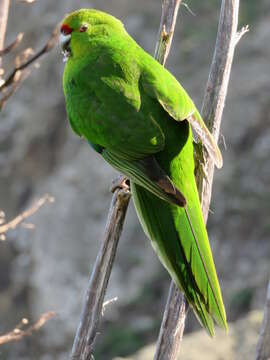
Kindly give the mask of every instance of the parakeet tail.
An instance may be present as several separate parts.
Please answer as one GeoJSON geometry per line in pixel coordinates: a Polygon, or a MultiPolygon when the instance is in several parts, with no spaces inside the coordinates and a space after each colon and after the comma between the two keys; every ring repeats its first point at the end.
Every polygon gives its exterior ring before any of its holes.
{"type": "MultiPolygon", "coordinates": [[[[167,203],[136,184],[131,183],[131,189],[136,210],[141,223],[145,232],[150,239],[154,248],[163,264],[170,274],[176,284],[185,294],[187,300],[193,309],[202,326],[206,329],[210,336],[214,336],[214,324],[213,319],[222,327],[227,329],[226,316],[212,258],[210,265],[205,263],[205,255],[201,251],[197,236],[198,230],[198,226],[193,226],[193,216],[192,209],[181,208],[167,203]],[[179,231],[175,225],[176,218],[181,230],[182,239],[180,239],[179,231]]],[[[207,236],[207,232],[203,230],[202,236],[207,236]]]]}

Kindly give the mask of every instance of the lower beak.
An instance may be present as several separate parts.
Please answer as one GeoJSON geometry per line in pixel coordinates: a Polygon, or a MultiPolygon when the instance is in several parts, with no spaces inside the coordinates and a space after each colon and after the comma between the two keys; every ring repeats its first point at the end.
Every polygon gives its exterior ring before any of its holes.
{"type": "Polygon", "coordinates": [[[59,38],[59,42],[62,49],[62,52],[64,56],[64,61],[67,61],[71,54],[70,44],[71,38],[71,34],[66,35],[62,34],[60,34],[59,38]]]}

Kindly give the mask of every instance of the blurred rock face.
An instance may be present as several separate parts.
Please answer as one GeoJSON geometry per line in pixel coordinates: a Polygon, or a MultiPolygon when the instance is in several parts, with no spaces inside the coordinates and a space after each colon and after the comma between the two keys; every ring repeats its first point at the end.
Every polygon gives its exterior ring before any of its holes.
{"type": "MultiPolygon", "coordinates": [[[[41,68],[34,70],[18,92],[10,99],[2,113],[0,124],[0,206],[10,219],[45,192],[55,197],[55,203],[47,205],[29,220],[35,224],[35,230],[19,229],[9,235],[6,244],[0,243],[0,259],[5,276],[0,276],[0,287],[5,295],[0,302],[0,312],[6,314],[0,331],[7,331],[25,315],[37,319],[43,311],[56,310],[60,315],[45,326],[40,344],[38,337],[9,348],[9,359],[18,357],[28,359],[30,352],[33,359],[65,359],[70,349],[90,271],[101,243],[111,196],[109,191],[110,181],[117,174],[95,154],[84,141],[73,134],[66,119],[61,83],[63,66],[59,48],[41,61],[41,68]]],[[[267,2],[263,5],[265,10],[252,26],[252,32],[242,39],[237,48],[224,116],[222,133],[226,140],[227,150],[223,150],[225,165],[216,175],[212,208],[214,213],[209,220],[210,238],[227,305],[229,316],[233,319],[249,309],[262,306],[269,265],[269,226],[267,216],[270,204],[268,187],[270,175],[268,166],[270,109],[269,86],[269,47],[265,46],[270,35],[269,8],[267,2]]],[[[111,279],[107,298],[118,297],[118,301],[107,310],[105,316],[106,330],[114,324],[145,334],[144,342],[155,338],[165,299],[169,280],[140,229],[134,210],[130,207],[128,216],[111,279]]],[[[202,97],[215,37],[214,29],[205,29],[210,15],[217,22],[217,12],[207,15],[204,8],[194,1],[193,9],[197,14],[196,20],[183,9],[176,33],[170,60],[168,65],[195,100],[202,97]],[[204,29],[198,34],[186,29],[185,23],[204,29]]],[[[69,12],[78,6],[77,1],[58,1],[48,0],[29,5],[12,2],[7,33],[7,44],[20,30],[26,33],[23,45],[38,49],[46,42],[53,27],[69,12]]],[[[144,48],[153,52],[161,9],[155,0],[130,2],[117,0],[100,1],[80,1],[80,7],[95,7],[121,18],[129,31],[144,48]]],[[[100,358],[109,359],[104,354],[100,339],[100,358]]],[[[192,322],[187,324],[187,329],[194,328],[192,322]]]]}

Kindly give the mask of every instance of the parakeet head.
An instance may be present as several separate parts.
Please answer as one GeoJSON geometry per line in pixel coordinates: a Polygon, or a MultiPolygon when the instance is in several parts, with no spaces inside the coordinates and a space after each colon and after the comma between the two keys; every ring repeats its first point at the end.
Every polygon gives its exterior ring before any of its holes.
{"type": "Polygon", "coordinates": [[[114,31],[120,33],[124,31],[123,24],[116,18],[106,13],[93,9],[80,9],[68,15],[62,22],[60,29],[60,43],[62,47],[63,53],[66,58],[73,56],[78,56],[90,47],[89,40],[100,37],[111,36],[114,31]]]}

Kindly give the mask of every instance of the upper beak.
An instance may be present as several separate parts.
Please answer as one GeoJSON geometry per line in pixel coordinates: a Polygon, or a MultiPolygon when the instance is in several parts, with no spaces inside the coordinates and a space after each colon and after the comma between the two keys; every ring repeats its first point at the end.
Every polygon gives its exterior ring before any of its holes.
{"type": "Polygon", "coordinates": [[[70,55],[71,55],[71,51],[70,46],[69,48],[71,38],[71,34],[63,35],[65,34],[60,34],[59,39],[59,43],[62,49],[62,52],[64,56],[64,60],[65,62],[70,55]]]}

